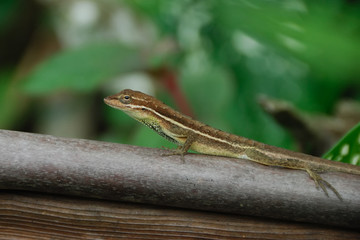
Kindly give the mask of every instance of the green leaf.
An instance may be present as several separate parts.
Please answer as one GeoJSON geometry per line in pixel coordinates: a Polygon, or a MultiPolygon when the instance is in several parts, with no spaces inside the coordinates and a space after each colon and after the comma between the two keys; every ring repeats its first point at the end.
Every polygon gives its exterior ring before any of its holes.
{"type": "Polygon", "coordinates": [[[349,163],[360,166],[360,123],[359,123],[345,135],[330,151],[323,156],[323,158],[331,160],[349,163]]]}
{"type": "Polygon", "coordinates": [[[58,90],[69,89],[84,92],[88,92],[93,90],[103,81],[123,72],[129,71],[141,67],[142,63],[140,59],[140,52],[126,47],[118,43],[99,43],[80,47],[75,49],[67,49],[53,56],[38,66],[27,78],[24,84],[24,91],[30,94],[47,94],[58,90]]]}
{"type": "Polygon", "coordinates": [[[358,63],[360,58],[359,37],[357,30],[359,27],[359,14],[360,10],[359,6],[355,6],[351,11],[347,9],[347,3],[343,1],[273,1],[254,0],[250,1],[215,1],[214,14],[216,21],[228,35],[230,38],[236,32],[240,32],[250,36],[263,45],[275,49],[280,54],[286,56],[290,56],[307,63],[310,68],[321,76],[325,76],[325,79],[331,79],[336,80],[340,78],[344,80],[352,81],[353,76],[360,73],[358,63]]]}

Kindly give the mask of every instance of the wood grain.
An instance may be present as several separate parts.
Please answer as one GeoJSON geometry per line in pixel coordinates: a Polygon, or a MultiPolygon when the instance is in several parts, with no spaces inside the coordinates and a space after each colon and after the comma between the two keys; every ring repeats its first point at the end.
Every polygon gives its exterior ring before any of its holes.
{"type": "Polygon", "coordinates": [[[148,205],[113,202],[109,201],[52,195],[9,191],[1,191],[0,196],[0,239],[300,239],[360,239],[360,233],[355,231],[298,223],[277,221],[265,219],[222,214],[154,206],[148,205]]]}
{"type": "Polygon", "coordinates": [[[322,177],[337,188],[345,201],[340,201],[332,192],[327,198],[323,191],[316,189],[314,183],[308,176],[306,172],[265,166],[244,160],[195,154],[186,155],[184,164],[178,156],[167,157],[161,156],[164,150],[146,148],[88,140],[59,138],[45,135],[0,130],[0,189],[12,189],[78,196],[138,203],[151,204],[217,212],[312,223],[316,223],[360,229],[360,176],[341,173],[323,173],[322,177]]]}

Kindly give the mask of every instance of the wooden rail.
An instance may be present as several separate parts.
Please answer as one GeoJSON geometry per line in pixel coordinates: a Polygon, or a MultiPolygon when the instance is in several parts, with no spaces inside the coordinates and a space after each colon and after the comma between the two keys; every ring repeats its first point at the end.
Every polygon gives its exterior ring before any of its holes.
{"type": "Polygon", "coordinates": [[[124,203],[84,198],[10,191],[1,191],[0,196],[0,239],[134,239],[271,239],[334,239],[359,239],[360,233],[355,231],[311,224],[288,222],[276,220],[235,215],[162,207],[139,204],[124,203]]]}

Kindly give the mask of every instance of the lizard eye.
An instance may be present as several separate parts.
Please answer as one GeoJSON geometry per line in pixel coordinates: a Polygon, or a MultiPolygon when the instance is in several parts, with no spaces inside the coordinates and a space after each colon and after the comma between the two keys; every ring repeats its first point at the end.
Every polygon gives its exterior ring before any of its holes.
{"type": "Polygon", "coordinates": [[[131,97],[128,95],[124,95],[120,98],[120,102],[125,103],[123,104],[127,104],[131,102],[131,97]]]}

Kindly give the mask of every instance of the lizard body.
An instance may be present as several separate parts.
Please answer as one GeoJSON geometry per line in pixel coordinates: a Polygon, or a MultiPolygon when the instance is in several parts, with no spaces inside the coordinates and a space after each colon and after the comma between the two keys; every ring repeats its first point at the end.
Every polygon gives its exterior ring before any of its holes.
{"type": "Polygon", "coordinates": [[[305,170],[314,181],[317,187],[320,186],[327,196],[327,188],[331,189],[339,199],[342,199],[337,190],[329,183],[321,178],[321,176],[317,173],[330,171],[337,172],[342,172],[360,175],[360,167],[343,163],[331,161],[265,144],[239,136],[227,133],[209,126],[182,114],[176,111],[155,98],[140,92],[127,89],[117,94],[108,97],[103,100],[110,106],[121,110],[135,119],[149,127],[168,140],[180,146],[175,150],[175,154],[179,154],[183,157],[189,149],[205,154],[247,159],[264,165],[284,167],[292,169],[305,170]]]}

